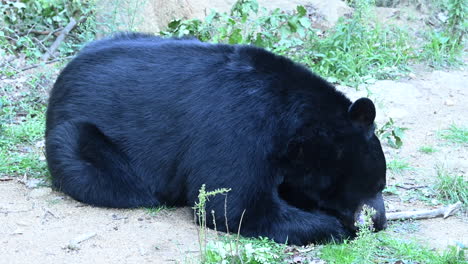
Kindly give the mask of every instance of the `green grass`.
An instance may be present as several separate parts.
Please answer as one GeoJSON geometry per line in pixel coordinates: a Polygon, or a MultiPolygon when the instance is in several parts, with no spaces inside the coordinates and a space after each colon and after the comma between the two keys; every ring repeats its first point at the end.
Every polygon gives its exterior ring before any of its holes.
{"type": "Polygon", "coordinates": [[[387,168],[391,171],[395,173],[401,173],[404,171],[414,170],[414,169],[407,161],[400,159],[394,159],[387,163],[387,168]]]}
{"type": "Polygon", "coordinates": [[[459,201],[463,203],[466,209],[468,206],[468,180],[462,175],[458,175],[451,173],[445,169],[441,168],[437,168],[437,176],[435,184],[433,188],[437,198],[442,202],[447,203],[455,203],[459,201]]]}
{"type": "Polygon", "coordinates": [[[161,206],[155,207],[145,208],[147,213],[152,216],[156,216],[158,214],[162,211],[170,211],[176,209],[173,207],[169,207],[165,205],[163,205],[161,206]]]}
{"type": "Polygon", "coordinates": [[[394,263],[413,263],[456,264],[467,263],[465,257],[466,249],[451,247],[440,253],[413,241],[407,241],[395,238],[384,232],[374,233],[366,232],[353,241],[347,241],[342,244],[335,244],[325,245],[321,251],[320,257],[328,263],[341,264],[394,263]]]}
{"type": "Polygon", "coordinates": [[[431,154],[436,152],[438,151],[435,147],[427,145],[428,146],[421,146],[418,150],[423,153],[427,154],[431,154]]]}
{"type": "Polygon", "coordinates": [[[26,81],[14,87],[6,85],[0,88],[0,161],[0,176],[21,176],[25,175],[35,177],[40,177],[48,174],[45,161],[42,157],[42,142],[44,133],[45,121],[45,107],[43,91],[42,81],[46,76],[42,74],[27,76],[26,81]],[[18,91],[15,87],[24,87],[24,92],[18,91]]]}
{"type": "Polygon", "coordinates": [[[455,144],[466,145],[468,144],[468,127],[455,125],[456,124],[452,124],[449,128],[444,130],[440,131],[439,136],[443,139],[455,144]]]}
{"type": "Polygon", "coordinates": [[[0,144],[0,159],[2,162],[0,165],[0,175],[26,175],[35,177],[42,176],[47,174],[47,168],[44,160],[39,159],[41,149],[34,145],[39,142],[43,137],[44,129],[44,112],[38,112],[34,114],[29,114],[22,120],[17,123],[5,124],[1,125],[0,144]]]}

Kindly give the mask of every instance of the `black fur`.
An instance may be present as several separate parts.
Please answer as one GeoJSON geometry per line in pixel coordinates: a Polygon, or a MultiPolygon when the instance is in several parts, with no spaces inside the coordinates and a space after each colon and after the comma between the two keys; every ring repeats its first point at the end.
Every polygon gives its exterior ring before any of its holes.
{"type": "MultiPolygon", "coordinates": [[[[228,188],[227,220],[230,229],[237,230],[244,209],[241,233],[246,236],[262,236],[298,245],[344,238],[353,235],[356,210],[366,202],[375,207],[381,215],[375,221],[378,228],[384,228],[385,216],[381,192],[385,184],[385,159],[379,142],[373,133],[374,105],[366,98],[352,107],[352,102],[328,83],[305,68],[285,58],[256,47],[206,44],[193,39],[164,39],[142,34],[123,34],[92,43],[70,62],[57,79],[50,96],[46,128],[46,150],[48,165],[56,188],[85,203],[107,207],[191,206],[196,202],[200,187],[205,183],[207,189],[228,188]]],[[[225,232],[224,197],[216,196],[207,203],[207,212],[214,210],[218,229],[225,232]]],[[[211,213],[207,224],[212,225],[211,213]]]]}

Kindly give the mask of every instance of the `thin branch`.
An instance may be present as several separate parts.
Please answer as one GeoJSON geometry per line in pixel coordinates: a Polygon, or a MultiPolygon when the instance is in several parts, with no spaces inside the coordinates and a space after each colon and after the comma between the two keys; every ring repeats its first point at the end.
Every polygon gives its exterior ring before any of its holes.
{"type": "Polygon", "coordinates": [[[59,46],[63,41],[68,33],[77,25],[77,21],[73,18],[71,18],[69,23],[67,25],[61,32],[60,34],[53,43],[49,49],[42,57],[42,61],[47,61],[53,54],[57,49],[59,46]]]}
{"type": "Polygon", "coordinates": [[[425,210],[409,211],[399,212],[387,213],[386,216],[387,220],[395,220],[416,219],[425,219],[439,217],[443,217],[444,219],[452,215],[461,208],[462,202],[458,202],[448,206],[430,210],[425,210]]]}
{"type": "Polygon", "coordinates": [[[57,58],[52,60],[43,62],[38,64],[31,65],[24,68],[17,70],[20,72],[24,71],[41,66],[52,63],[73,58],[75,56],[69,56],[67,57],[61,58],[57,58]]]}

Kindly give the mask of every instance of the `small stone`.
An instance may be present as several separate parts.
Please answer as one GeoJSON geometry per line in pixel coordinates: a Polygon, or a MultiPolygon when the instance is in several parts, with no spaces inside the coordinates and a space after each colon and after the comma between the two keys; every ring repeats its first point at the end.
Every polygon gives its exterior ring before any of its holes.
{"type": "Polygon", "coordinates": [[[445,105],[449,106],[453,106],[455,104],[453,100],[449,99],[448,98],[445,102],[445,105]]]}
{"type": "Polygon", "coordinates": [[[18,228],[19,229],[17,229],[11,234],[14,235],[19,235],[23,234],[23,230],[18,228]]]}

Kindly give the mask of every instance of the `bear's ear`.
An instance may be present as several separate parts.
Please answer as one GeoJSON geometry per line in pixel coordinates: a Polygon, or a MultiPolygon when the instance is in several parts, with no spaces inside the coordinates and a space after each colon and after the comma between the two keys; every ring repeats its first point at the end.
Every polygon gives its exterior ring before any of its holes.
{"type": "Polygon", "coordinates": [[[357,100],[348,108],[349,119],[350,118],[352,122],[358,125],[367,128],[365,127],[370,127],[374,122],[376,115],[376,111],[375,107],[373,103],[370,99],[366,98],[361,98],[357,100]]]}

